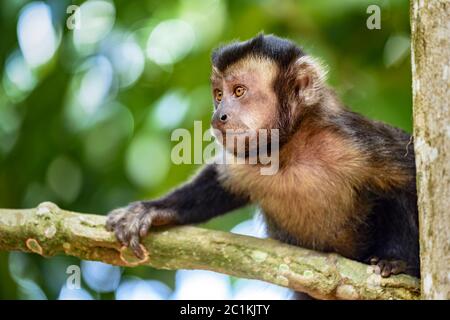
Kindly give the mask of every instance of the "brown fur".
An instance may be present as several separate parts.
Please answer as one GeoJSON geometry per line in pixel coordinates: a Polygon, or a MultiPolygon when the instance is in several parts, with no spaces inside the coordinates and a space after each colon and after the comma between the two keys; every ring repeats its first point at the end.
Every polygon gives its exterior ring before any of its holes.
{"type": "Polygon", "coordinates": [[[355,228],[347,228],[348,225],[362,222],[367,208],[357,208],[358,204],[355,200],[357,186],[364,182],[354,169],[364,166],[364,160],[352,147],[330,132],[322,132],[312,133],[305,130],[297,134],[281,151],[280,157],[281,165],[279,172],[272,176],[261,175],[258,166],[252,165],[229,165],[223,168],[224,183],[235,192],[249,194],[252,201],[259,204],[263,210],[278,226],[295,237],[299,244],[306,247],[321,250],[333,250],[347,256],[355,256],[353,243],[357,240],[355,228]],[[354,210],[362,210],[359,215],[355,217],[354,210]]]}
{"type": "MultiPolygon", "coordinates": [[[[317,61],[308,57],[302,57],[286,72],[291,86],[296,86],[296,80],[301,88],[302,95],[289,97],[292,106],[288,116],[293,119],[302,117],[301,129],[294,130],[290,139],[281,149],[279,154],[280,166],[279,172],[272,176],[261,175],[259,165],[241,164],[230,164],[221,168],[223,182],[233,193],[248,195],[252,201],[260,205],[267,217],[280,229],[285,230],[299,245],[325,251],[335,251],[349,257],[355,257],[364,249],[364,245],[354,246],[357,242],[362,244],[366,241],[361,237],[370,236],[361,232],[371,208],[371,201],[361,201],[363,186],[373,184],[382,190],[388,190],[391,185],[397,185],[406,175],[389,173],[391,177],[386,177],[381,163],[377,165],[353,143],[323,123],[324,115],[316,116],[320,112],[330,117],[342,111],[342,107],[332,92],[324,86],[325,73],[317,61]]],[[[248,84],[250,94],[233,108],[241,118],[246,117],[254,120],[251,129],[270,128],[277,128],[276,95],[274,91],[275,74],[278,70],[273,61],[252,58],[244,58],[221,73],[213,69],[212,81],[213,89],[219,87],[224,93],[224,97],[229,96],[234,84],[248,84]]],[[[240,127],[235,121],[233,128],[240,127]]]]}
{"type": "MultiPolygon", "coordinates": [[[[280,166],[279,172],[271,176],[260,175],[259,165],[241,164],[232,164],[221,167],[223,183],[234,193],[248,195],[253,203],[257,203],[270,220],[279,228],[286,231],[299,245],[317,250],[338,252],[347,257],[355,258],[366,249],[363,244],[370,235],[361,231],[373,206],[364,193],[365,187],[372,185],[383,192],[405,184],[411,179],[407,172],[391,167],[386,171],[386,164],[373,162],[369,155],[358,149],[355,144],[324,124],[322,119],[312,116],[306,116],[301,126],[281,149],[279,154],[280,166]]],[[[330,108],[322,110],[330,116],[342,110],[338,101],[333,101],[330,108]]],[[[323,99],[334,100],[334,96],[328,96],[323,99]]],[[[325,106],[314,106],[319,109],[325,106]]]]}

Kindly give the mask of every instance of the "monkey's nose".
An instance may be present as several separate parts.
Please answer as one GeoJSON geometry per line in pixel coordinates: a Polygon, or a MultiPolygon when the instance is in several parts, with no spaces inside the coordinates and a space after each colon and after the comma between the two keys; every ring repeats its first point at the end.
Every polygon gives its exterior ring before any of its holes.
{"type": "Polygon", "coordinates": [[[229,118],[227,114],[225,113],[224,113],[220,115],[219,119],[222,123],[226,123],[228,118],[229,118]]]}
{"type": "Polygon", "coordinates": [[[224,130],[229,122],[231,118],[229,114],[223,111],[214,113],[211,124],[215,129],[224,130]]]}

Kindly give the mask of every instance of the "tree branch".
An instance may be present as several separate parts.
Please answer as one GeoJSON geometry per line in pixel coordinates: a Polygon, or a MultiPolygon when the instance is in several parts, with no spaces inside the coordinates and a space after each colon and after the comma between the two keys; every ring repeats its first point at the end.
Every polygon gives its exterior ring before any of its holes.
{"type": "Polygon", "coordinates": [[[344,258],[336,254],[325,254],[288,245],[269,239],[262,239],[188,226],[156,229],[142,242],[148,252],[148,258],[138,261],[127,248],[122,248],[113,235],[104,229],[105,217],[100,215],[82,214],[59,209],[54,203],[44,202],[34,209],[0,209],[0,250],[17,250],[36,253],[45,256],[50,256],[61,253],[89,260],[96,260],[115,265],[124,266],[148,265],[160,269],[201,269],[214,271],[244,278],[258,279],[307,293],[319,299],[418,299],[420,294],[418,279],[405,275],[382,278],[374,273],[373,267],[344,258]]]}

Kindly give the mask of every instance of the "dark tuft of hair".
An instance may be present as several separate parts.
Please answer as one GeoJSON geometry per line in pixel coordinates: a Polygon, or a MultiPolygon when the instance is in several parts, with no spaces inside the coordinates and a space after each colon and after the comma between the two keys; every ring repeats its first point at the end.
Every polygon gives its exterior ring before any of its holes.
{"type": "Polygon", "coordinates": [[[215,49],[212,54],[212,64],[222,72],[240,60],[249,56],[268,58],[272,60],[280,66],[280,68],[286,68],[294,61],[300,57],[305,55],[301,48],[291,41],[272,35],[265,35],[261,33],[259,35],[249,40],[241,42],[235,42],[215,49]]]}

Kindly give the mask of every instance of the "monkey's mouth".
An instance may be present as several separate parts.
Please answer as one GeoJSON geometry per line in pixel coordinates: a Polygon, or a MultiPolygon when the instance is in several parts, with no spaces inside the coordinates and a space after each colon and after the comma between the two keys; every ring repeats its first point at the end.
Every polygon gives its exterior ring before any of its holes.
{"type": "Polygon", "coordinates": [[[238,129],[229,129],[225,130],[214,130],[213,134],[216,138],[221,144],[225,145],[227,141],[229,142],[233,141],[236,142],[243,141],[247,141],[257,139],[257,133],[252,130],[238,129]]]}
{"type": "Polygon", "coordinates": [[[220,132],[219,136],[216,136],[216,140],[229,150],[233,150],[234,153],[242,154],[242,151],[247,152],[251,150],[257,149],[259,145],[263,144],[264,145],[268,143],[266,138],[261,139],[257,131],[249,129],[245,130],[233,130],[225,132],[220,132]]]}
{"type": "Polygon", "coordinates": [[[233,129],[217,128],[213,126],[211,128],[213,135],[217,138],[225,139],[225,138],[246,137],[251,137],[255,135],[255,131],[254,133],[253,130],[249,129],[233,129]]]}
{"type": "Polygon", "coordinates": [[[226,130],[225,135],[231,137],[251,137],[255,135],[255,134],[256,133],[251,130],[237,129],[239,130],[226,130]]]}

